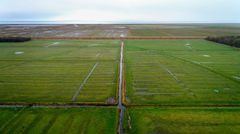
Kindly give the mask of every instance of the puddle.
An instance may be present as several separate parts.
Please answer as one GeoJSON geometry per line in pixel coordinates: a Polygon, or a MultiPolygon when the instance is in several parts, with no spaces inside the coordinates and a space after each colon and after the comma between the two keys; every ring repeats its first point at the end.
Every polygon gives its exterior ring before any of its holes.
{"type": "Polygon", "coordinates": [[[191,44],[187,43],[186,45],[185,43],[185,47],[190,48],[188,49],[192,49],[191,44]]]}
{"type": "Polygon", "coordinates": [[[233,78],[240,80],[240,77],[238,76],[233,76],[233,78]]]}
{"type": "Polygon", "coordinates": [[[60,44],[60,42],[55,42],[51,44],[45,47],[48,47],[60,44]]]}
{"type": "Polygon", "coordinates": [[[201,55],[205,57],[210,57],[210,55],[201,55]]]}
{"type": "Polygon", "coordinates": [[[121,34],[120,37],[125,37],[125,35],[123,34],[121,34]]]}
{"type": "Polygon", "coordinates": [[[16,55],[24,54],[24,52],[15,52],[16,55]]]}
{"type": "Polygon", "coordinates": [[[59,44],[59,42],[55,42],[51,45],[55,45],[59,44]]]}

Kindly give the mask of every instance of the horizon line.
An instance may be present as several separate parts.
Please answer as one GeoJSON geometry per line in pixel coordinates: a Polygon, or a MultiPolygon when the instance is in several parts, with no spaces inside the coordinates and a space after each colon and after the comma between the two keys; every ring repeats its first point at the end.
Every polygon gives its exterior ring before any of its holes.
{"type": "Polygon", "coordinates": [[[34,21],[0,21],[0,24],[153,24],[151,25],[158,24],[240,24],[240,22],[213,22],[201,21],[203,22],[197,21],[190,21],[180,22],[182,21],[176,22],[171,21],[167,22],[167,21],[165,22],[161,21],[163,22],[155,21],[157,22],[142,21],[136,22],[138,21],[94,21],[96,22],[90,21],[80,21],[74,20],[66,21],[68,20],[58,21],[36,21],[32,20],[34,21]]]}

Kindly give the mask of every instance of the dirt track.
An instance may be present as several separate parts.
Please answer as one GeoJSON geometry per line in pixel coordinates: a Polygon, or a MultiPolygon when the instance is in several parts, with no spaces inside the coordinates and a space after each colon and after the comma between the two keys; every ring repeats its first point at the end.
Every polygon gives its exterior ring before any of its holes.
{"type": "Polygon", "coordinates": [[[81,91],[83,87],[86,83],[89,78],[92,74],[95,69],[99,63],[98,62],[94,64],[93,68],[92,68],[87,76],[84,80],[79,87],[79,88],[76,92],[72,98],[72,101],[75,102],[81,91]]]}

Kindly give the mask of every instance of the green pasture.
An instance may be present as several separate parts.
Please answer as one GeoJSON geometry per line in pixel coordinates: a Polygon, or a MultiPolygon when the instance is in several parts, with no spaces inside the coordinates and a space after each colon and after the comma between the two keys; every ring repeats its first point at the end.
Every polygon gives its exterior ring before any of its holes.
{"type": "Polygon", "coordinates": [[[236,35],[240,35],[240,25],[238,24],[235,25],[231,24],[157,24],[153,25],[128,25],[129,29],[129,32],[131,36],[225,36],[236,35]]]}
{"type": "Polygon", "coordinates": [[[106,103],[109,98],[115,99],[116,95],[117,75],[119,56],[119,41],[103,41],[99,40],[91,41],[67,40],[33,40],[33,41],[22,43],[0,43],[0,102],[31,102],[50,103],[55,102],[59,103],[72,102],[91,102],[106,103]],[[95,64],[97,64],[91,74],[90,74],[95,64]],[[83,83],[89,74],[91,76],[83,83]],[[75,94],[75,99],[72,98],[75,94]]]}
{"type": "Polygon", "coordinates": [[[240,120],[239,115],[240,109],[238,108],[197,108],[190,108],[192,107],[184,108],[157,108],[141,107],[136,108],[129,108],[126,113],[125,120],[125,133],[128,134],[157,134],[161,133],[166,134],[193,134],[191,133],[198,134],[235,134],[239,133],[240,127],[240,120]]]}
{"type": "Polygon", "coordinates": [[[126,98],[128,104],[134,104],[139,105],[143,104],[150,105],[230,105],[240,105],[240,100],[240,56],[239,49],[230,47],[220,44],[210,42],[203,40],[144,40],[138,41],[130,40],[125,42],[126,88],[126,98]]]}
{"type": "Polygon", "coordinates": [[[80,108],[0,108],[0,133],[5,134],[20,134],[24,133],[35,134],[57,134],[55,133],[62,134],[77,134],[82,133],[87,134],[102,133],[111,134],[116,133],[117,127],[117,109],[112,107],[106,108],[85,108],[80,108]]]}

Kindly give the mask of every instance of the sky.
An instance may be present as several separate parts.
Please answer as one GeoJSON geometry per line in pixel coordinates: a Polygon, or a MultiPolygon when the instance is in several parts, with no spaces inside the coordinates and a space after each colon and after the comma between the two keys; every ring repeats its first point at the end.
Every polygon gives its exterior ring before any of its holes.
{"type": "Polygon", "coordinates": [[[83,23],[240,23],[240,0],[0,0],[0,21],[61,21],[83,23]]]}

